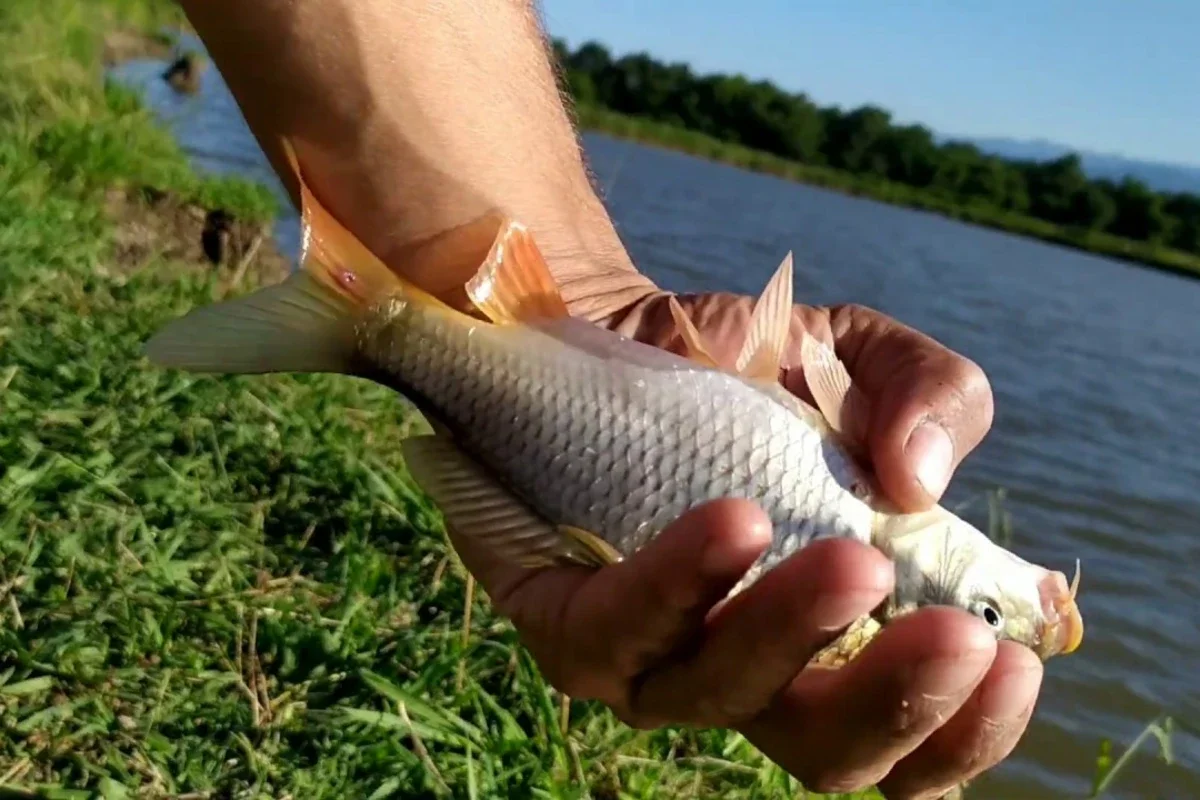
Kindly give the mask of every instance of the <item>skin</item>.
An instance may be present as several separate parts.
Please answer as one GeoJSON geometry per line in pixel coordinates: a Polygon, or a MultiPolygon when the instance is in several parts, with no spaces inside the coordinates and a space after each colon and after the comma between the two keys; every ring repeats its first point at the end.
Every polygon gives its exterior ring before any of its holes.
{"type": "MultiPolygon", "coordinates": [[[[600,699],[632,726],[674,723],[738,728],[767,755],[814,790],[851,790],[878,783],[889,798],[929,798],[992,767],[1010,753],[1027,726],[1042,680],[1042,665],[1026,647],[995,640],[983,623],[958,609],[928,608],[893,623],[849,667],[835,671],[803,670],[808,659],[843,627],[881,601],[893,585],[891,564],[875,549],[849,541],[815,542],[728,603],[721,600],[768,544],[771,531],[764,513],[748,501],[721,500],[690,511],[636,556],[597,572],[573,568],[527,571],[499,562],[468,542],[456,541],[460,554],[500,612],[511,618],[551,684],[575,697],[600,699]]],[[[663,292],[634,268],[590,180],[568,112],[559,96],[539,22],[526,0],[329,0],[314,4],[293,0],[185,0],[183,6],[233,91],[252,129],[295,199],[297,188],[277,142],[291,137],[312,189],[335,216],[392,267],[432,292],[450,288],[477,265],[478,243],[460,232],[485,212],[501,210],[530,226],[574,313],[661,347],[679,346],[663,292]]],[[[797,307],[792,324],[830,341],[872,403],[869,451],[884,491],[905,510],[922,510],[937,501],[958,464],[980,441],[992,423],[992,397],[986,377],[975,364],[883,314],[859,306],[797,307]]],[[[735,358],[753,298],[710,292],[678,298],[724,364],[735,358]]],[[[792,348],[779,378],[789,389],[810,400],[792,348]]]]}

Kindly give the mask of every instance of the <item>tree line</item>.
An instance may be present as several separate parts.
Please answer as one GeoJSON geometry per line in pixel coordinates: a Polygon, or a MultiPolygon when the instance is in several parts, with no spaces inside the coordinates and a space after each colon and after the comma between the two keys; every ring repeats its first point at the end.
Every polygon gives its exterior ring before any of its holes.
{"type": "Polygon", "coordinates": [[[1042,162],[1005,159],[984,153],[968,142],[937,142],[931,130],[921,125],[895,125],[889,112],[872,104],[845,111],[835,106],[819,106],[802,93],[784,91],[767,80],[752,81],[740,75],[695,74],[686,63],[661,63],[643,52],[615,58],[603,45],[588,41],[573,51],[561,40],[552,41],[568,89],[576,102],[698,131],[711,137],[799,162],[905,184],[965,205],[982,205],[1074,228],[1099,232],[1200,254],[1200,197],[1190,194],[1157,192],[1131,176],[1119,182],[1087,177],[1076,154],[1042,162]]]}

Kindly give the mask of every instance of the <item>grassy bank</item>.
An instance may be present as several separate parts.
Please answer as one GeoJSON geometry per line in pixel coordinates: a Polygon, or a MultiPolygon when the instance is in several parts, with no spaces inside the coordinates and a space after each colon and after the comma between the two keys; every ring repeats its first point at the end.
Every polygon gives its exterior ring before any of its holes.
{"type": "Polygon", "coordinates": [[[1200,276],[1200,256],[1164,247],[1122,238],[1099,232],[1070,228],[1027,216],[1003,211],[987,205],[969,205],[903,184],[853,174],[829,168],[804,164],[720,140],[698,132],[651,120],[633,117],[596,107],[582,106],[577,111],[579,122],[583,128],[630,140],[680,151],[703,158],[848,194],[865,197],[896,205],[933,212],[966,222],[1192,276],[1200,276]]]}
{"type": "Polygon", "coordinates": [[[269,242],[214,267],[201,259],[198,237],[206,209],[230,208],[245,225],[268,219],[273,209],[266,192],[234,183],[197,179],[173,144],[127,94],[102,86],[103,33],[172,21],[170,8],[129,2],[81,3],[19,0],[0,10],[0,507],[0,786],[12,796],[90,797],[382,798],[396,796],[525,797],[654,796],[792,797],[797,787],[735,734],[722,732],[632,731],[599,707],[576,703],[566,737],[557,728],[557,702],[508,626],[477,606],[468,643],[461,642],[463,574],[447,549],[439,520],[406,477],[395,444],[417,420],[392,393],[359,380],[331,378],[202,379],[148,369],[138,346],[155,327],[193,306],[271,278],[269,242]]]}

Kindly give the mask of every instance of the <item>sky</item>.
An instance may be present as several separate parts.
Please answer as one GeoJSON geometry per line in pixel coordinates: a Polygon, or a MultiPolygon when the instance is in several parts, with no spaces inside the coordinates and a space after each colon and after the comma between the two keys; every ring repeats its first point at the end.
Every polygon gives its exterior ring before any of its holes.
{"type": "Polygon", "coordinates": [[[574,47],[591,38],[606,44],[616,55],[645,50],[661,61],[686,61],[698,72],[742,73],[753,79],[765,78],[791,91],[803,91],[818,103],[852,107],[871,102],[890,110],[897,122],[925,124],[940,134],[1044,139],[1076,148],[1151,160],[1200,165],[1200,3],[1195,0],[937,0],[821,0],[541,0],[547,29],[574,47]]]}

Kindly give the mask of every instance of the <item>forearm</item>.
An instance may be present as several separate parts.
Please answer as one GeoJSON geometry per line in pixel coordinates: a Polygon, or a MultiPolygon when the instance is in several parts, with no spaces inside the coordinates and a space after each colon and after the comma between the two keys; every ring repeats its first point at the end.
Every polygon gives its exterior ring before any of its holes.
{"type": "Polygon", "coordinates": [[[588,177],[575,132],[562,102],[537,18],[527,0],[255,0],[183,0],[182,5],[232,90],[250,126],[295,199],[297,188],[281,153],[281,136],[292,138],[309,184],[331,211],[389,265],[437,292],[439,282],[457,280],[444,247],[429,242],[496,209],[523,222],[534,232],[575,313],[595,319],[620,311],[653,292],[654,286],[634,269],[588,177]]]}

